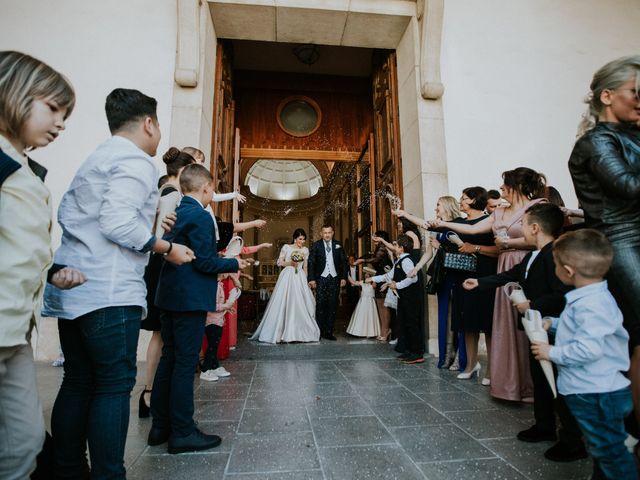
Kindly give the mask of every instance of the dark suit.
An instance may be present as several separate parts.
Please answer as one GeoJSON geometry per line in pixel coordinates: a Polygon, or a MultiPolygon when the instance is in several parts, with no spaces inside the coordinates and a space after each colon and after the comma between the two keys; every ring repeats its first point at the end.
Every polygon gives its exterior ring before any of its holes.
{"type": "Polygon", "coordinates": [[[308,281],[316,281],[316,321],[323,336],[332,336],[335,319],[341,280],[346,280],[348,273],[348,265],[345,253],[339,241],[331,240],[331,251],[334,265],[337,277],[330,276],[322,277],[322,274],[327,264],[327,259],[326,244],[321,238],[312,245],[308,261],[308,281]]]}
{"type": "MultiPolygon", "coordinates": [[[[527,254],[521,263],[509,270],[495,275],[479,278],[479,287],[483,289],[500,287],[510,282],[518,282],[529,300],[531,309],[538,310],[542,316],[551,316],[558,317],[564,308],[566,302],[564,294],[572,288],[563,284],[555,274],[555,265],[552,253],[552,241],[542,248],[532,263],[526,275],[526,269],[532,254],[527,254]]],[[[542,431],[555,433],[556,429],[555,413],[557,410],[562,426],[559,432],[561,440],[573,446],[581,442],[581,433],[573,417],[560,396],[555,403],[555,411],[553,395],[539,362],[530,354],[530,368],[534,385],[534,414],[537,427],[542,431]]],[[[557,378],[557,372],[554,367],[555,378],[557,378]]],[[[518,328],[523,329],[522,325],[518,324],[518,328]]]]}
{"type": "Polygon", "coordinates": [[[185,196],[176,210],[177,218],[173,230],[165,235],[163,239],[188,246],[193,250],[196,258],[193,262],[178,266],[165,261],[162,267],[156,294],[156,304],[161,310],[161,332],[163,343],[162,355],[153,384],[151,406],[154,427],[163,430],[170,430],[173,437],[189,436],[195,428],[193,417],[193,373],[197,367],[199,353],[203,338],[207,311],[216,310],[217,273],[234,272],[238,270],[238,262],[234,259],[222,259],[217,256],[215,229],[212,218],[195,199],[185,196]]]}

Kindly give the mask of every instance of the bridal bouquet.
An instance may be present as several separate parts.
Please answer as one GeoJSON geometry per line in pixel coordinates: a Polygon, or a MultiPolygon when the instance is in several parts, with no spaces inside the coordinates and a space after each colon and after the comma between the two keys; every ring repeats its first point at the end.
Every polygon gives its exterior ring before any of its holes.
{"type": "Polygon", "coordinates": [[[298,272],[298,263],[303,262],[304,260],[304,255],[300,252],[293,252],[291,256],[291,260],[295,262],[296,262],[295,271],[296,275],[298,272]]]}

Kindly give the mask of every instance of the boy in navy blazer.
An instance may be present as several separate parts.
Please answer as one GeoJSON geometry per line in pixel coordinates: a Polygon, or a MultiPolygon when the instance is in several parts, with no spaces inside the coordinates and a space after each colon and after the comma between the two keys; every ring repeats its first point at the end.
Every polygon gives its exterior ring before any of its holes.
{"type": "Polygon", "coordinates": [[[165,240],[186,245],[193,250],[195,257],[192,263],[178,266],[167,262],[163,263],[156,294],[155,303],[161,310],[161,334],[164,345],[154,381],[151,400],[153,423],[148,439],[149,445],[158,445],[168,440],[168,453],[178,453],[212,448],[220,444],[221,438],[216,435],[207,435],[197,429],[194,422],[193,383],[204,332],[207,311],[216,311],[217,273],[235,272],[247,265],[244,260],[224,259],[217,256],[216,234],[212,217],[204,208],[213,196],[213,178],[203,165],[193,164],[185,167],[180,176],[180,187],[184,196],[176,210],[177,218],[174,228],[164,236],[165,240]]]}
{"type": "MultiPolygon", "coordinates": [[[[484,289],[500,287],[510,282],[519,282],[528,300],[515,306],[522,315],[529,309],[537,310],[544,316],[559,316],[565,306],[565,293],[571,288],[564,285],[556,275],[552,249],[554,240],[561,234],[565,217],[559,207],[550,203],[539,203],[528,208],[523,219],[523,231],[526,241],[537,249],[526,255],[522,262],[511,269],[502,273],[477,279],[467,279],[462,286],[468,290],[477,287],[484,289]]],[[[578,425],[561,398],[554,401],[553,395],[538,361],[530,354],[530,369],[534,385],[534,411],[535,425],[518,433],[517,438],[522,441],[529,442],[549,441],[556,440],[556,412],[560,419],[559,442],[545,451],[544,456],[550,460],[564,462],[586,458],[587,454],[578,425]]]]}

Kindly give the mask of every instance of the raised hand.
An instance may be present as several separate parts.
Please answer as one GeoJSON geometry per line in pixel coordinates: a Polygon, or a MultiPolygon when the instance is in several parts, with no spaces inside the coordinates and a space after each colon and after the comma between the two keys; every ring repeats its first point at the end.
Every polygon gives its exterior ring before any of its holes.
{"type": "Polygon", "coordinates": [[[170,253],[165,256],[165,260],[166,260],[177,265],[181,265],[183,264],[192,262],[196,258],[194,252],[189,248],[181,244],[173,243],[173,245],[170,253]]]}
{"type": "Polygon", "coordinates": [[[239,203],[245,203],[246,201],[246,197],[238,192],[237,191],[236,199],[237,199],[239,203]]]}
{"type": "Polygon", "coordinates": [[[266,225],[267,222],[265,220],[261,219],[258,219],[253,221],[255,228],[261,229],[262,228],[266,225]]]}
{"type": "Polygon", "coordinates": [[[165,232],[166,233],[170,232],[174,226],[177,218],[177,215],[175,211],[169,213],[162,219],[161,224],[162,227],[165,232]]]}

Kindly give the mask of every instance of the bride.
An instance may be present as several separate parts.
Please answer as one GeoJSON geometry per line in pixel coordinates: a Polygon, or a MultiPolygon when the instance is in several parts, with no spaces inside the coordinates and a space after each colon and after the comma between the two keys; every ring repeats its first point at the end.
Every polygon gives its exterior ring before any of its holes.
{"type": "Polygon", "coordinates": [[[304,246],[306,239],[306,234],[303,229],[299,228],[293,232],[293,242],[282,247],[277,263],[279,267],[284,267],[279,276],[261,322],[251,339],[269,343],[290,342],[319,342],[320,332],[315,320],[315,300],[307,282],[307,262],[310,251],[304,246]]]}

